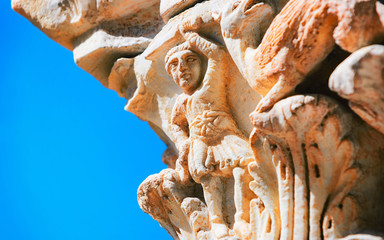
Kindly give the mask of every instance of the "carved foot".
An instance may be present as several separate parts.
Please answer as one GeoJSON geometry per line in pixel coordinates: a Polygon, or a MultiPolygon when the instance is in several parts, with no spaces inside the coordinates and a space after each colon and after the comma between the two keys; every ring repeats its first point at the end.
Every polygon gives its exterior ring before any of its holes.
{"type": "Polygon", "coordinates": [[[236,236],[239,236],[245,239],[251,239],[251,231],[249,223],[244,220],[237,220],[234,225],[233,230],[236,236]]]}
{"type": "Polygon", "coordinates": [[[257,112],[261,113],[269,110],[277,103],[284,98],[285,98],[293,93],[295,88],[296,87],[298,83],[300,83],[303,78],[302,74],[291,72],[284,72],[284,74],[282,73],[278,73],[280,74],[279,79],[276,83],[269,91],[260,101],[257,106],[255,112],[257,112]],[[290,79],[291,76],[293,79],[290,79]]]}
{"type": "Polygon", "coordinates": [[[212,223],[211,225],[211,229],[215,237],[217,237],[217,239],[229,239],[229,234],[228,229],[226,225],[222,223],[212,223]]]}
{"type": "Polygon", "coordinates": [[[256,113],[264,112],[268,110],[273,107],[273,106],[275,103],[276,102],[272,102],[270,98],[264,97],[263,97],[258,104],[253,114],[256,113]]]}

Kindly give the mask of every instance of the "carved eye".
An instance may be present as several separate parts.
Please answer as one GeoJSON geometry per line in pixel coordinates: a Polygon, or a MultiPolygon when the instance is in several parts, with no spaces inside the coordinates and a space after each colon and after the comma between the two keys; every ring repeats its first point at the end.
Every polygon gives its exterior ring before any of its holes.
{"type": "Polygon", "coordinates": [[[193,62],[197,60],[197,59],[193,57],[189,57],[188,59],[187,57],[187,62],[193,62]]]}
{"type": "Polygon", "coordinates": [[[237,1],[233,3],[232,7],[232,11],[233,11],[239,6],[240,2],[241,1],[237,1]]]}
{"type": "Polygon", "coordinates": [[[169,65],[170,67],[175,68],[177,66],[178,62],[176,61],[172,61],[169,65]]]}

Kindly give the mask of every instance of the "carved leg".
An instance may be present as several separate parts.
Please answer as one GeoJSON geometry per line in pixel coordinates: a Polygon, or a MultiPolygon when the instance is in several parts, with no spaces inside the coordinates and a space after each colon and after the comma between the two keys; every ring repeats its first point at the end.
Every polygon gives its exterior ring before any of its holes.
{"type": "Polygon", "coordinates": [[[250,200],[254,198],[255,196],[249,188],[249,184],[252,179],[250,177],[247,170],[239,167],[238,167],[233,170],[234,182],[234,199],[236,210],[235,219],[234,230],[237,236],[241,236],[246,239],[250,238],[251,231],[250,230],[250,200]]]}
{"type": "Polygon", "coordinates": [[[224,220],[223,215],[223,200],[224,194],[225,188],[224,190],[223,180],[219,177],[214,177],[208,176],[200,180],[202,184],[204,192],[204,198],[205,198],[209,213],[209,218],[211,225],[211,229],[216,238],[220,239],[229,235],[228,228],[224,220]]]}
{"type": "Polygon", "coordinates": [[[182,204],[181,207],[183,211],[187,216],[191,224],[194,235],[198,237],[196,238],[199,240],[211,239],[211,234],[209,230],[209,226],[208,211],[206,206],[200,199],[191,197],[189,197],[184,199],[182,204]]]}

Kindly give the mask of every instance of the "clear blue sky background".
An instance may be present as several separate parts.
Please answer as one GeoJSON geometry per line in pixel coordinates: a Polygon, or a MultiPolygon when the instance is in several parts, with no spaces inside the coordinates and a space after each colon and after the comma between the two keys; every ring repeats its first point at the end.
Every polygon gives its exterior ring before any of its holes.
{"type": "Polygon", "coordinates": [[[136,192],[139,185],[147,176],[158,172],[166,166],[161,162],[161,156],[166,147],[148,125],[123,109],[126,100],[120,97],[113,91],[105,88],[94,78],[74,64],[72,53],[68,50],[51,40],[25,19],[11,10],[10,0],[0,0],[0,23],[2,54],[0,61],[1,65],[0,82],[0,240],[92,240],[171,239],[167,233],[148,215],[142,212],[138,205],[136,192]]]}

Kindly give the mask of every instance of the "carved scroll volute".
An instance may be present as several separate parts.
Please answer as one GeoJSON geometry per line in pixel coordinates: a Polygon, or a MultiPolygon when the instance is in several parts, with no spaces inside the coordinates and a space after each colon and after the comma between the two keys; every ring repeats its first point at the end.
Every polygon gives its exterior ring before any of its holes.
{"type": "Polygon", "coordinates": [[[353,111],[361,117],[365,121],[379,131],[384,133],[384,63],[384,45],[371,45],[355,52],[340,64],[331,75],[329,83],[330,89],[336,92],[342,97],[349,101],[349,105],[353,111]]]}
{"type": "Polygon", "coordinates": [[[254,180],[250,186],[260,199],[253,200],[251,213],[255,239],[334,239],[341,238],[364,229],[375,231],[379,230],[378,222],[383,221],[383,213],[379,212],[375,202],[380,202],[383,196],[383,190],[373,194],[371,186],[379,183],[382,179],[382,165],[378,150],[383,147],[383,136],[345,110],[333,101],[325,97],[317,96],[295,96],[286,99],[276,104],[271,111],[253,115],[255,128],[251,138],[252,146],[256,156],[256,162],[250,164],[249,168],[254,180]],[[371,207],[376,208],[376,217],[370,217],[373,213],[371,207]],[[376,143],[369,148],[365,147],[367,142],[376,143]]]}

